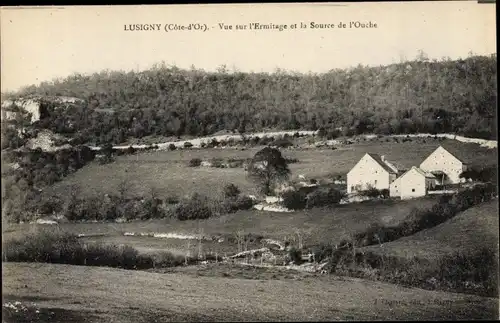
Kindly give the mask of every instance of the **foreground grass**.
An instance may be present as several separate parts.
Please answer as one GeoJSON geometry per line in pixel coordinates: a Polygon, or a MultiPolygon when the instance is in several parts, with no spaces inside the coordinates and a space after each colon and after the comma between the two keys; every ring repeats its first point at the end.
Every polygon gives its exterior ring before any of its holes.
{"type": "Polygon", "coordinates": [[[354,279],[344,279],[332,277],[326,280],[305,279],[301,281],[287,280],[266,280],[268,281],[206,277],[193,277],[189,275],[152,273],[140,271],[126,271],[117,269],[63,265],[7,263],[3,265],[4,300],[19,300],[27,303],[33,301],[41,308],[74,311],[92,321],[104,322],[203,321],[269,321],[284,320],[293,321],[316,320],[370,320],[387,319],[391,320],[494,319],[498,317],[498,299],[483,298],[475,296],[404,288],[393,285],[354,279]]]}

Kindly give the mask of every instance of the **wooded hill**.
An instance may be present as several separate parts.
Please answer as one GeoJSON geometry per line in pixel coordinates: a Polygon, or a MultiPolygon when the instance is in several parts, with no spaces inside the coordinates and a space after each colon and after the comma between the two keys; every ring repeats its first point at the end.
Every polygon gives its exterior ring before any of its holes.
{"type": "Polygon", "coordinates": [[[386,66],[368,67],[360,65],[347,69],[337,69],[321,74],[300,74],[278,70],[273,73],[252,73],[230,72],[223,67],[216,72],[206,72],[198,69],[184,70],[174,67],[159,65],[142,72],[105,71],[91,75],[76,74],[63,79],[24,88],[13,96],[68,96],[84,99],[84,103],[73,104],[61,110],[49,102],[45,103],[43,117],[36,125],[79,139],[79,143],[91,143],[99,145],[106,143],[118,144],[130,137],[186,135],[203,136],[222,130],[236,130],[240,132],[259,131],[269,129],[294,129],[315,130],[323,128],[331,136],[371,133],[387,134],[425,132],[436,133],[449,132],[467,136],[496,139],[496,74],[496,54],[489,56],[473,56],[458,60],[447,59],[430,61],[421,53],[418,59],[386,66]]]}

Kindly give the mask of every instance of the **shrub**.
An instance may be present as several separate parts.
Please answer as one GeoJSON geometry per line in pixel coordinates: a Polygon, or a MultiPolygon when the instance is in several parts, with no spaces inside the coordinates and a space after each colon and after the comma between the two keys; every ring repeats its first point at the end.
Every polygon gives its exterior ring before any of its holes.
{"type": "Polygon", "coordinates": [[[251,138],[250,143],[253,145],[258,145],[260,142],[260,138],[259,136],[255,136],[251,138]]]}
{"type": "Polygon", "coordinates": [[[244,195],[241,195],[237,197],[236,204],[239,210],[247,210],[252,208],[255,203],[253,199],[248,196],[244,195]]]}
{"type": "Polygon", "coordinates": [[[283,138],[284,139],[279,139],[274,141],[270,143],[271,146],[275,146],[279,148],[287,148],[291,146],[293,146],[293,144],[290,140],[283,138]]]}
{"type": "Polygon", "coordinates": [[[338,204],[342,199],[344,197],[343,193],[336,189],[331,187],[321,188],[316,190],[309,194],[308,193],[307,199],[306,208],[319,207],[330,206],[338,204]]]}
{"type": "Polygon", "coordinates": [[[168,147],[168,149],[172,151],[177,149],[176,145],[172,143],[170,143],[168,147]]]}
{"type": "Polygon", "coordinates": [[[184,147],[185,148],[192,148],[193,146],[193,144],[187,141],[186,142],[185,141],[183,145],[184,147]]]}
{"type": "Polygon", "coordinates": [[[193,194],[193,196],[184,200],[177,204],[174,210],[174,216],[178,218],[176,219],[183,220],[206,219],[214,215],[210,206],[207,198],[198,194],[193,194]]]}
{"type": "Polygon", "coordinates": [[[389,191],[386,189],[380,190],[376,188],[372,187],[371,187],[366,190],[360,192],[360,195],[372,198],[379,198],[383,197],[384,198],[389,196],[389,191]]]}
{"type": "Polygon", "coordinates": [[[200,158],[194,158],[189,161],[189,167],[197,167],[201,165],[202,161],[200,158]]]}
{"type": "Polygon", "coordinates": [[[179,198],[177,196],[173,195],[170,195],[165,198],[165,203],[168,204],[175,204],[179,203],[179,198]]]}
{"type": "Polygon", "coordinates": [[[126,151],[127,154],[133,154],[137,151],[136,150],[133,146],[129,146],[126,151]]]}
{"type": "Polygon", "coordinates": [[[293,163],[297,163],[300,161],[296,158],[285,158],[286,162],[289,164],[293,163]]]}
{"type": "Polygon", "coordinates": [[[219,146],[219,142],[214,138],[207,144],[207,147],[212,148],[219,146]]]}
{"type": "Polygon", "coordinates": [[[464,253],[460,251],[435,259],[407,258],[388,256],[371,251],[358,252],[354,255],[350,249],[335,250],[330,257],[329,266],[331,272],[336,274],[384,281],[396,284],[434,290],[438,289],[457,292],[462,292],[492,297],[498,295],[498,255],[490,249],[484,248],[472,253],[464,253]]]}
{"type": "Polygon", "coordinates": [[[338,130],[330,130],[332,131],[328,131],[328,133],[326,135],[326,139],[328,140],[332,140],[336,139],[341,136],[341,132],[338,130]]]}
{"type": "Polygon", "coordinates": [[[2,257],[2,261],[23,262],[38,262],[94,266],[101,266],[116,267],[126,269],[143,269],[163,267],[170,267],[182,264],[183,257],[175,256],[167,252],[163,252],[151,255],[142,255],[135,249],[129,246],[102,245],[97,243],[85,244],[74,234],[65,232],[58,230],[49,230],[45,229],[30,233],[20,238],[7,241],[3,244],[2,257]]]}
{"type": "Polygon", "coordinates": [[[224,196],[227,197],[237,197],[240,193],[241,192],[238,187],[233,184],[227,184],[224,188],[224,196]]]}
{"type": "Polygon", "coordinates": [[[327,133],[327,130],[326,132],[325,128],[322,127],[318,130],[317,135],[317,136],[321,138],[326,137],[327,133]]]}
{"type": "Polygon", "coordinates": [[[290,248],[288,252],[288,256],[291,262],[298,265],[302,263],[302,251],[293,247],[291,248],[290,248]]]}
{"type": "Polygon", "coordinates": [[[212,166],[212,167],[219,168],[225,168],[226,165],[225,165],[224,161],[220,158],[213,158],[211,162],[212,166]]]}
{"type": "Polygon", "coordinates": [[[319,263],[328,258],[332,257],[334,253],[335,249],[332,245],[328,244],[321,244],[312,248],[311,248],[314,256],[314,260],[319,263]]]}
{"type": "Polygon", "coordinates": [[[290,190],[291,191],[286,191],[281,194],[283,201],[282,203],[285,208],[292,210],[300,210],[305,208],[306,206],[306,195],[300,191],[290,190]]]}
{"type": "Polygon", "coordinates": [[[242,195],[238,195],[240,196],[233,197],[229,197],[224,200],[220,203],[218,205],[219,207],[217,211],[221,213],[222,214],[235,212],[239,210],[247,210],[252,208],[252,207],[255,203],[250,197],[242,195]]]}

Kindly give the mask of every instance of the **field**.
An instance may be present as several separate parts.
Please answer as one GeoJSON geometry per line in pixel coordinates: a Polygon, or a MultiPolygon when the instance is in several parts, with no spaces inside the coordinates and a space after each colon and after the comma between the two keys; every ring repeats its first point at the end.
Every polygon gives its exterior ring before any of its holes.
{"type": "MultiPolygon", "coordinates": [[[[131,195],[144,195],[153,187],[163,196],[171,195],[182,196],[196,192],[214,197],[220,194],[224,184],[232,183],[239,187],[244,193],[255,194],[256,187],[247,177],[243,168],[231,168],[187,167],[188,161],[196,157],[206,161],[215,158],[251,158],[261,147],[244,150],[233,148],[200,149],[146,152],[137,154],[117,157],[115,161],[106,165],[100,165],[96,162],[87,166],[47,189],[45,193],[62,195],[66,194],[70,185],[77,184],[85,195],[115,193],[119,184],[125,181],[131,195]]],[[[307,178],[320,179],[337,175],[345,175],[366,152],[377,153],[386,156],[388,160],[405,168],[420,164],[430,153],[442,143],[458,147],[472,155],[478,164],[486,165],[496,164],[498,150],[482,148],[475,144],[469,144],[446,140],[442,141],[431,138],[414,139],[410,142],[394,142],[391,138],[374,140],[339,146],[336,150],[326,148],[282,150],[284,157],[295,158],[300,162],[290,164],[293,179],[302,174],[307,178]]]]}
{"type": "Polygon", "coordinates": [[[441,224],[434,227],[380,246],[375,245],[362,248],[365,250],[369,250],[386,255],[401,257],[411,257],[415,256],[426,259],[437,258],[456,251],[461,251],[465,253],[471,253],[482,248],[486,248],[497,251],[499,235],[498,200],[495,200],[473,207],[461,213],[449,220],[441,224]]]}
{"type": "Polygon", "coordinates": [[[285,280],[251,280],[236,278],[193,277],[192,275],[164,274],[103,268],[64,265],[3,263],[3,274],[10,279],[4,281],[3,292],[4,302],[20,302],[19,307],[24,305],[26,309],[19,312],[3,307],[3,323],[17,322],[30,316],[39,322],[66,322],[70,321],[101,322],[124,322],[211,321],[259,321],[282,320],[296,321],[333,320],[410,320],[497,319],[498,300],[468,295],[405,288],[393,285],[354,279],[334,277],[313,278],[303,277],[285,280]]]}
{"type": "MultiPolygon", "coordinates": [[[[355,204],[342,205],[332,209],[317,208],[291,213],[280,213],[256,211],[242,211],[204,220],[194,221],[180,221],[172,219],[145,221],[137,221],[125,223],[62,223],[58,225],[61,229],[78,234],[97,235],[102,236],[85,238],[89,241],[96,241],[119,244],[129,244],[142,251],[163,250],[179,253],[187,252],[188,243],[186,240],[148,237],[124,236],[124,232],[137,233],[176,233],[190,235],[201,233],[210,236],[221,234],[226,235],[234,235],[239,231],[261,235],[267,238],[297,242],[299,232],[303,245],[312,245],[322,243],[338,243],[352,234],[365,229],[373,223],[379,223],[385,225],[395,225],[401,222],[410,212],[413,208],[430,206],[436,202],[436,198],[430,197],[414,200],[400,201],[366,202],[355,204]]],[[[4,240],[19,235],[39,225],[33,224],[10,224],[4,230],[4,240]]],[[[236,244],[211,242],[203,241],[203,251],[226,252],[235,252],[236,244]]],[[[189,251],[195,249],[196,242],[191,242],[189,251]]]]}

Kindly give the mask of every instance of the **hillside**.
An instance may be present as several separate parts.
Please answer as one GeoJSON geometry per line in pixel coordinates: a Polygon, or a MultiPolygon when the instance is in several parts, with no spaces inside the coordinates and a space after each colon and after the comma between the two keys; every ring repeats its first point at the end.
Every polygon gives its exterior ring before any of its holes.
{"type": "MultiPolygon", "coordinates": [[[[162,196],[174,195],[181,196],[195,192],[212,196],[219,194],[224,184],[232,183],[239,187],[244,193],[255,194],[255,186],[248,178],[243,168],[233,168],[187,167],[188,163],[191,159],[198,158],[207,162],[215,158],[226,159],[231,158],[242,159],[251,158],[262,147],[256,147],[242,150],[232,148],[220,149],[202,149],[146,152],[134,155],[118,156],[114,162],[104,165],[92,163],[67,177],[47,190],[46,194],[56,194],[64,197],[69,187],[76,184],[80,186],[83,194],[90,195],[115,192],[119,184],[126,180],[129,185],[129,194],[140,196],[146,194],[151,187],[155,187],[162,196]]],[[[467,144],[448,140],[442,141],[430,138],[418,139],[406,142],[382,139],[360,142],[349,145],[338,145],[336,150],[320,148],[316,149],[301,149],[283,150],[283,155],[288,158],[295,158],[299,161],[289,165],[294,179],[303,174],[307,178],[323,179],[346,174],[359,160],[367,152],[382,154],[405,169],[420,164],[427,156],[441,144],[463,151],[476,164],[487,166],[496,165],[497,149],[483,148],[476,144],[467,144]]]]}
{"type": "Polygon", "coordinates": [[[10,279],[4,281],[3,300],[7,303],[21,302],[18,306],[27,309],[18,313],[4,306],[3,322],[16,322],[30,316],[34,318],[48,315],[46,322],[66,322],[70,320],[90,322],[124,322],[213,321],[259,321],[288,320],[292,321],[341,320],[425,320],[496,319],[498,314],[498,299],[406,288],[393,285],[348,278],[328,277],[314,279],[302,278],[282,280],[252,280],[224,277],[193,277],[189,275],[165,274],[92,267],[44,264],[24,264],[8,263],[3,265],[3,274],[10,279]]]}
{"type": "Polygon", "coordinates": [[[161,65],[142,72],[103,72],[90,75],[73,75],[61,80],[30,86],[10,96],[15,98],[30,96],[66,96],[79,98],[84,101],[62,109],[53,100],[43,103],[44,116],[35,126],[75,138],[80,142],[101,145],[105,143],[119,144],[134,138],[150,136],[179,136],[183,135],[202,136],[224,130],[236,130],[240,132],[258,131],[270,129],[294,129],[315,130],[323,128],[333,137],[339,135],[339,127],[343,134],[376,133],[383,134],[425,132],[435,133],[451,132],[473,137],[496,138],[496,56],[474,56],[458,60],[429,61],[421,54],[416,60],[377,67],[359,66],[342,70],[338,69],[322,74],[303,74],[278,71],[272,74],[231,72],[222,68],[216,73],[193,69],[185,70],[161,65]]]}
{"type": "Polygon", "coordinates": [[[491,201],[471,208],[463,212],[449,220],[441,224],[426,230],[421,231],[413,235],[396,240],[382,245],[374,245],[362,248],[366,251],[373,251],[384,255],[411,258],[415,256],[426,259],[434,259],[444,255],[459,251],[463,252],[467,254],[475,252],[483,248],[487,248],[498,252],[498,242],[499,236],[498,229],[499,225],[498,210],[498,200],[496,199],[491,201]]]}

